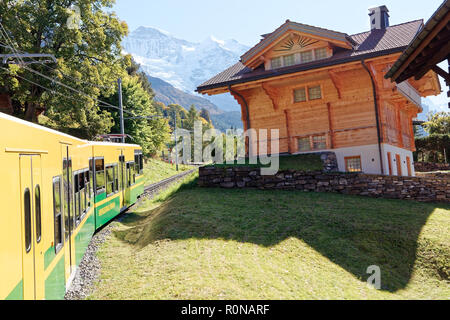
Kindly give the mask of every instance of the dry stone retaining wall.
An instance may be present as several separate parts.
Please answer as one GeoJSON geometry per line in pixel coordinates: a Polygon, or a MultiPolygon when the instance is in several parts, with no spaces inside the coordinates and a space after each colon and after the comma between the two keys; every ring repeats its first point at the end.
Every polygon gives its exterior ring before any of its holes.
{"type": "Polygon", "coordinates": [[[444,171],[449,170],[450,170],[450,164],[441,163],[423,162],[415,162],[414,165],[416,171],[421,172],[444,171]]]}
{"type": "Polygon", "coordinates": [[[198,185],[202,187],[245,188],[250,188],[276,190],[292,190],[322,192],[336,192],[340,193],[366,196],[424,201],[439,201],[450,202],[450,180],[446,179],[373,175],[357,173],[353,174],[343,173],[305,172],[292,170],[280,171],[277,175],[267,176],[261,176],[259,168],[242,167],[219,168],[215,167],[200,167],[198,185]]]}

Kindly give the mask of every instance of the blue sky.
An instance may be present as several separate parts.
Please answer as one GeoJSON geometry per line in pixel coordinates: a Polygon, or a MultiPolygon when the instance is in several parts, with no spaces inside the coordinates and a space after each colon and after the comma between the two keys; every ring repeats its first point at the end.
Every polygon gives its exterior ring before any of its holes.
{"type": "MultiPolygon", "coordinates": [[[[389,10],[391,25],[418,19],[422,19],[426,22],[443,1],[439,0],[384,0],[380,2],[372,0],[317,0],[313,1],[295,0],[229,0],[225,1],[211,0],[164,0],[160,1],[148,0],[116,0],[116,4],[113,9],[121,20],[126,21],[131,32],[140,26],[150,26],[159,28],[167,31],[178,38],[194,42],[199,42],[212,35],[221,40],[234,39],[246,45],[253,46],[259,41],[261,34],[271,32],[285,22],[286,19],[351,34],[357,33],[369,30],[368,8],[386,4],[389,10]]],[[[447,94],[443,93],[439,96],[429,98],[438,107],[447,104],[447,94]]],[[[443,63],[441,67],[447,70],[447,63],[443,63]]],[[[445,83],[441,82],[442,89],[446,91],[445,83]]]]}

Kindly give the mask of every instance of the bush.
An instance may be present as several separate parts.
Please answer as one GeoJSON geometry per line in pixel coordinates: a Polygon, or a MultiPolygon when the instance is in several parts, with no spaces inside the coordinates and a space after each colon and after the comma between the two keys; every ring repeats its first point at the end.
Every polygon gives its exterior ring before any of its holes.
{"type": "Polygon", "coordinates": [[[450,134],[432,134],[425,137],[415,138],[416,149],[417,147],[416,155],[418,160],[424,160],[430,162],[450,162],[450,134]]]}

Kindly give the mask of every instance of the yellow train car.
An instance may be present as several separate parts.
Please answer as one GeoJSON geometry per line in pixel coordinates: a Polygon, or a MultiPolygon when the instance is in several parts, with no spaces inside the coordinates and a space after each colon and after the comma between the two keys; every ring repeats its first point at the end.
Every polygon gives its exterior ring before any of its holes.
{"type": "Polygon", "coordinates": [[[0,137],[0,200],[2,204],[0,215],[0,299],[62,299],[73,278],[86,249],[94,232],[133,204],[143,192],[142,160],[142,150],[139,145],[99,142],[90,142],[0,113],[0,127],[3,133],[0,137]]]}

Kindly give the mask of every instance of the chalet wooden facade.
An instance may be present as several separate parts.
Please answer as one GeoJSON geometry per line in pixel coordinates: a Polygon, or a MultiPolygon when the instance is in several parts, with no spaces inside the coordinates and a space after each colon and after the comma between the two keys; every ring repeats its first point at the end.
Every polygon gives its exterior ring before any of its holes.
{"type": "Polygon", "coordinates": [[[330,151],[336,152],[340,171],[357,171],[395,175],[414,175],[412,152],[415,148],[412,121],[421,110],[421,97],[439,94],[441,89],[435,71],[430,71],[419,80],[410,79],[399,84],[393,83],[383,77],[423,25],[422,19],[390,27],[387,7],[370,8],[371,31],[352,35],[288,21],[273,32],[262,36],[261,41],[242,56],[241,61],[198,87],[197,92],[211,95],[230,92],[240,104],[244,129],[279,129],[280,153],[291,154],[330,151]]]}

